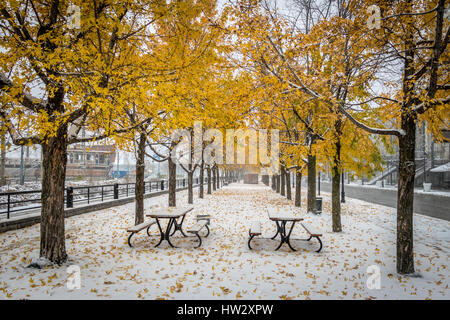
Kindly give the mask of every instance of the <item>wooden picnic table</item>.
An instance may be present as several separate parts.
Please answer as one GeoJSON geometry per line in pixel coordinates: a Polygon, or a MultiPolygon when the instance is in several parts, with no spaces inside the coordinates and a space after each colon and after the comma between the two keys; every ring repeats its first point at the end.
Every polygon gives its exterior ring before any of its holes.
{"type": "Polygon", "coordinates": [[[182,229],[182,225],[185,219],[185,215],[189,212],[193,210],[192,206],[188,207],[173,207],[157,209],[146,215],[155,219],[159,229],[161,237],[159,243],[154,247],[158,247],[161,244],[163,240],[167,241],[171,247],[175,247],[170,241],[170,237],[177,231],[181,232],[183,236],[188,237],[184,233],[182,229]],[[163,230],[160,223],[160,219],[169,219],[165,232],[163,230]],[[182,217],[180,223],[177,222],[177,219],[182,217]],[[174,227],[174,231],[170,234],[172,226],[174,227]]]}
{"type": "Polygon", "coordinates": [[[296,222],[304,221],[304,219],[292,213],[287,213],[282,211],[276,210],[269,210],[268,215],[270,220],[274,221],[276,223],[277,231],[275,235],[270,239],[275,239],[280,234],[280,243],[275,250],[277,250],[284,244],[282,243],[287,243],[289,247],[292,251],[297,251],[290,245],[290,238],[291,234],[296,222]],[[288,222],[292,222],[291,226],[288,233],[286,231],[286,225],[288,222]]]}

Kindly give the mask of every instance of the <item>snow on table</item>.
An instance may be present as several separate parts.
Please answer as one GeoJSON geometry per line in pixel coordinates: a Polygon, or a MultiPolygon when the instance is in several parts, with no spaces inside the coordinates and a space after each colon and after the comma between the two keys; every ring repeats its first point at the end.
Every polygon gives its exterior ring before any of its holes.
{"type": "MultiPolygon", "coordinates": [[[[422,277],[415,278],[398,276],[395,271],[396,218],[394,209],[348,198],[342,209],[343,233],[331,232],[331,206],[329,194],[323,195],[323,213],[317,216],[306,213],[306,193],[302,194],[302,208],[295,208],[292,201],[287,200],[264,185],[231,184],[199,200],[195,191],[194,210],[186,217],[185,228],[195,223],[196,214],[208,214],[212,217],[210,237],[204,239],[204,245],[196,250],[195,237],[184,238],[179,235],[170,238],[178,248],[170,248],[165,242],[158,248],[152,248],[160,238],[157,229],[151,229],[151,239],[143,231],[136,236],[133,249],[128,247],[126,229],[134,223],[134,203],[77,216],[66,219],[66,245],[70,261],[61,267],[50,267],[40,270],[25,268],[39,253],[39,225],[0,234],[0,299],[96,299],[100,298],[129,299],[332,299],[450,299],[448,266],[450,231],[450,222],[415,214],[415,267],[422,277]],[[279,241],[267,239],[275,233],[275,225],[268,218],[267,211],[275,206],[303,217],[306,223],[323,233],[324,249],[319,253],[315,253],[317,243],[298,240],[307,236],[302,226],[296,226],[291,237],[291,243],[298,251],[293,253],[286,246],[274,252],[279,241]],[[250,223],[255,220],[261,221],[262,237],[254,240],[254,250],[249,250],[246,245],[250,223]],[[69,265],[77,265],[80,269],[81,289],[68,290],[67,283],[69,265]],[[367,269],[371,265],[379,266],[381,274],[380,289],[368,289],[366,283],[369,277],[367,269]]],[[[145,200],[145,207],[155,204],[167,205],[167,195],[145,200]]],[[[177,205],[187,205],[187,191],[177,193],[177,205]]]]}

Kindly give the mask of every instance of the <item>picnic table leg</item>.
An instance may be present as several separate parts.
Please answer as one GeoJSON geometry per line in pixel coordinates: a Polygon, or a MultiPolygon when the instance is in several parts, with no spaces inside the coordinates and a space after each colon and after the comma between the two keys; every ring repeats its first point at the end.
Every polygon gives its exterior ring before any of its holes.
{"type": "Polygon", "coordinates": [[[277,221],[275,221],[276,223],[277,230],[275,235],[270,239],[274,240],[277,236],[279,233],[280,235],[280,227],[277,221]]]}
{"type": "Polygon", "coordinates": [[[171,243],[169,237],[170,237],[170,233],[171,227],[175,224],[176,226],[176,220],[175,218],[171,218],[169,221],[165,234],[165,239],[169,244],[171,247],[175,248],[175,246],[171,243]]]}
{"type": "Polygon", "coordinates": [[[164,239],[165,238],[164,233],[159,222],[159,220],[160,219],[156,218],[156,223],[157,221],[158,228],[160,232],[161,237],[160,240],[157,245],[154,246],[157,247],[158,247],[164,239]]]}
{"type": "Polygon", "coordinates": [[[173,231],[170,235],[171,236],[173,236],[174,235],[176,231],[180,231],[184,237],[187,237],[187,235],[183,232],[182,227],[183,221],[184,223],[185,216],[183,216],[181,222],[178,224],[175,218],[174,225],[175,227],[173,231]]]}
{"type": "Polygon", "coordinates": [[[279,250],[283,243],[285,238],[283,228],[283,224],[285,224],[285,223],[283,220],[281,223],[278,221],[276,221],[278,231],[280,234],[281,240],[280,238],[280,243],[276,249],[275,250],[275,251],[279,250]]]}
{"type": "Polygon", "coordinates": [[[297,251],[291,246],[290,241],[290,237],[295,225],[296,221],[294,221],[293,220],[292,225],[286,239],[286,241],[288,245],[292,251],[297,251]]]}
{"type": "Polygon", "coordinates": [[[280,225],[278,221],[276,222],[277,226],[280,232],[281,239],[279,244],[275,251],[279,250],[283,244],[283,243],[287,243],[289,247],[292,251],[297,251],[291,246],[290,241],[290,236],[292,232],[295,225],[295,221],[293,221],[292,225],[288,234],[286,236],[286,225],[287,221],[282,221],[280,225]]]}

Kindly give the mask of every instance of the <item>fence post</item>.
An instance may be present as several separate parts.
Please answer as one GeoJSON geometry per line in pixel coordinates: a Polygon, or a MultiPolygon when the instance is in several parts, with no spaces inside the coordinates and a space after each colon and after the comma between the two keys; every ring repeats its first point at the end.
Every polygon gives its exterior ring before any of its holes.
{"type": "Polygon", "coordinates": [[[118,183],[115,183],[114,186],[114,199],[118,199],[119,197],[119,187],[118,183]]]}
{"type": "Polygon", "coordinates": [[[8,194],[7,199],[7,217],[9,220],[10,216],[10,194],[8,194]]]}
{"type": "Polygon", "coordinates": [[[161,190],[164,190],[164,180],[162,180],[161,183],[161,190]]]}
{"type": "Polygon", "coordinates": [[[73,187],[68,187],[66,190],[66,204],[67,208],[73,208],[73,187]]]}

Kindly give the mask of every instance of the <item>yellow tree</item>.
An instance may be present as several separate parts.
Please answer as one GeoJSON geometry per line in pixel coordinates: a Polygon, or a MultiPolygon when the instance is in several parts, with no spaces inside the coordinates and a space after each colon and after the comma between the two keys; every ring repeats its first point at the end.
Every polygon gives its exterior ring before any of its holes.
{"type": "Polygon", "coordinates": [[[64,233],[64,192],[67,146],[72,143],[97,140],[125,131],[117,129],[115,121],[121,114],[123,100],[113,98],[115,86],[128,87],[143,85],[140,61],[134,59],[136,51],[152,31],[150,27],[161,16],[154,1],[73,1],[71,6],[68,1],[49,0],[45,1],[8,1],[0,3],[0,62],[0,91],[2,124],[6,127],[15,144],[39,144],[42,148],[43,159],[40,257],[45,260],[40,262],[63,263],[67,258],[64,233]],[[79,138],[78,133],[82,127],[93,133],[92,137],[79,138]],[[25,136],[23,132],[30,132],[31,136],[25,136]]]}
{"type": "MultiPolygon", "coordinates": [[[[348,43],[340,41],[327,43],[332,53],[339,56],[347,49],[362,56],[365,63],[355,69],[362,73],[366,71],[375,76],[362,77],[366,84],[356,81],[349,84],[347,91],[352,92],[360,107],[355,109],[355,103],[338,97],[322,90],[324,84],[321,80],[328,80],[326,69],[318,69],[319,73],[310,73],[306,61],[294,46],[300,42],[296,38],[304,38],[306,44],[312,46],[324,39],[284,32],[284,22],[279,20],[268,7],[260,6],[259,1],[243,1],[239,3],[251,4],[244,7],[246,11],[253,10],[258,18],[249,20],[241,13],[237,12],[238,20],[248,31],[249,37],[254,37],[259,44],[258,58],[262,50],[267,50],[278,56],[282,62],[277,69],[270,69],[280,82],[284,84],[283,90],[291,89],[299,92],[327,106],[339,119],[343,116],[359,128],[372,134],[397,136],[399,143],[399,174],[397,216],[397,271],[402,274],[414,273],[413,244],[413,202],[415,167],[414,158],[416,121],[421,120],[428,121],[432,130],[437,136],[441,136],[440,129],[448,120],[448,74],[445,69],[444,61],[448,60],[449,25],[445,17],[445,1],[345,1],[338,2],[342,8],[351,14],[345,19],[331,18],[323,27],[323,31],[332,30],[344,30],[349,37],[342,36],[337,40],[348,39],[348,43]],[[387,88],[386,92],[373,94],[365,88],[375,84],[375,80],[388,69],[394,70],[401,65],[400,72],[384,84],[387,88]],[[261,21],[265,24],[265,28],[254,28],[261,21]],[[398,126],[392,129],[383,128],[383,124],[398,126]],[[367,9],[375,10],[375,15],[367,9]]],[[[334,64],[336,78],[343,77],[342,83],[347,83],[345,73],[337,72],[346,67],[348,59],[341,66],[334,64]]]]}

